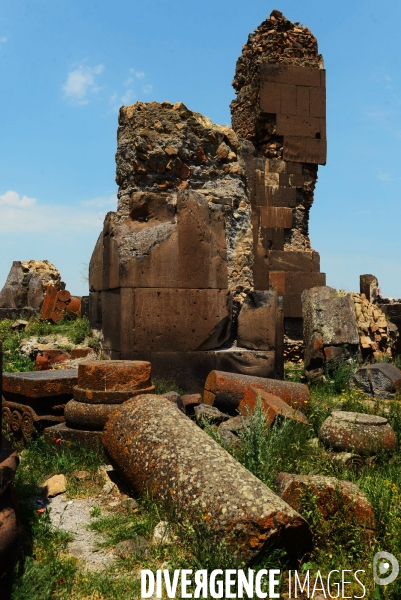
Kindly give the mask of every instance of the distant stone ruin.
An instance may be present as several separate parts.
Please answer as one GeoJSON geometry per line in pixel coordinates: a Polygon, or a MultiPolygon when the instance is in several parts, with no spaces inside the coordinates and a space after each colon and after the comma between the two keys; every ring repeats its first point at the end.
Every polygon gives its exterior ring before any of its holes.
{"type": "Polygon", "coordinates": [[[325,276],[319,272],[319,255],[311,249],[308,234],[308,219],[317,177],[317,165],[326,163],[325,106],[325,75],[315,39],[308,30],[285,19],[277,10],[250,37],[238,62],[234,83],[238,98],[232,103],[233,127],[219,126],[180,103],[138,103],[120,109],[117,154],[118,207],[116,213],[108,213],[90,262],[90,325],[103,330],[105,355],[113,359],[151,360],[155,375],[175,377],[185,389],[201,389],[208,373],[214,369],[275,378],[283,377],[283,301],[286,327],[302,336],[301,291],[325,283],[325,276]]]}

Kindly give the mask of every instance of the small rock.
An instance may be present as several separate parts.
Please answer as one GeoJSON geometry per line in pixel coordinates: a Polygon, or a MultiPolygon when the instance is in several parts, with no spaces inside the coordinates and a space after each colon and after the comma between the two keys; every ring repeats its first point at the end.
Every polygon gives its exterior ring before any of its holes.
{"type": "Polygon", "coordinates": [[[102,492],[107,495],[110,494],[116,485],[113,481],[109,480],[104,485],[102,489],[102,492]]]}
{"type": "Polygon", "coordinates": [[[228,431],[237,434],[245,428],[248,420],[248,418],[240,415],[239,416],[233,417],[227,420],[220,424],[219,429],[220,435],[224,431],[228,431]]]}
{"type": "Polygon", "coordinates": [[[86,471],[78,471],[74,473],[74,477],[77,479],[81,480],[85,480],[90,479],[90,473],[86,471]]]}
{"type": "Polygon", "coordinates": [[[138,504],[136,500],[132,498],[128,497],[122,501],[122,503],[123,507],[127,509],[134,510],[138,508],[138,504]]]}
{"type": "Polygon", "coordinates": [[[222,440],[229,446],[236,448],[240,447],[242,444],[242,442],[239,437],[232,432],[226,429],[223,429],[219,428],[219,433],[222,440]]]}
{"type": "Polygon", "coordinates": [[[153,533],[152,542],[154,544],[159,544],[168,545],[172,544],[174,540],[172,535],[171,528],[166,521],[160,521],[156,526],[153,533]]]}
{"type": "Polygon", "coordinates": [[[173,391],[170,391],[163,394],[162,395],[163,397],[168,399],[172,403],[176,404],[177,408],[183,412],[185,412],[185,408],[181,397],[177,392],[173,391]]]}
{"type": "Polygon", "coordinates": [[[12,324],[12,328],[15,329],[20,330],[18,331],[25,329],[25,328],[28,324],[28,321],[22,320],[21,319],[16,321],[12,324]]]}
{"type": "Polygon", "coordinates": [[[143,555],[147,552],[149,545],[146,539],[138,536],[138,537],[129,540],[125,540],[117,544],[114,549],[114,553],[120,558],[125,559],[132,557],[134,555],[143,555]]]}
{"type": "Polygon", "coordinates": [[[44,482],[43,486],[43,490],[45,494],[49,497],[53,497],[59,494],[66,492],[66,477],[62,474],[58,474],[60,475],[55,475],[44,482]]]}
{"type": "Polygon", "coordinates": [[[120,500],[115,500],[117,501],[112,501],[108,503],[108,506],[111,508],[115,508],[119,506],[120,506],[121,502],[120,500]]]}
{"type": "Polygon", "coordinates": [[[225,420],[229,419],[229,416],[223,413],[215,407],[209,405],[203,404],[198,405],[200,406],[195,406],[194,410],[196,421],[199,423],[204,419],[211,423],[218,424],[225,420]]]}

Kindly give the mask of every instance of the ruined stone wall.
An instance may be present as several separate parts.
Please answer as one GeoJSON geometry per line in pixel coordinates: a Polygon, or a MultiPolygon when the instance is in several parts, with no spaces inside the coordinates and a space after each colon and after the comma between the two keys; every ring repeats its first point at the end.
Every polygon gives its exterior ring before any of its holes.
{"type": "Polygon", "coordinates": [[[281,313],[281,306],[273,292],[254,296],[253,264],[252,216],[245,175],[245,163],[238,151],[239,141],[231,128],[213,124],[209,119],[188,109],[181,103],[139,103],[121,108],[119,118],[116,180],[119,186],[117,212],[108,214],[90,263],[91,323],[103,329],[105,353],[110,357],[151,360],[156,372],[167,371],[171,374],[184,370],[197,371],[199,389],[210,369],[219,367],[268,376],[276,376],[275,340],[282,335],[276,327],[276,315],[281,313]],[[265,343],[255,348],[255,343],[242,334],[240,347],[237,340],[237,320],[252,321],[255,331],[266,331],[265,343]],[[259,319],[268,319],[268,332],[264,321],[257,325],[259,319]],[[250,314],[258,315],[255,321],[250,314]]]}
{"type": "Polygon", "coordinates": [[[274,289],[284,297],[285,329],[289,330],[297,324],[290,320],[301,319],[301,291],[325,284],[325,275],[319,272],[320,266],[319,256],[311,247],[308,232],[309,215],[317,177],[317,165],[326,163],[326,122],[325,73],[322,56],[318,53],[317,40],[306,27],[291,22],[275,9],[269,17],[249,37],[238,60],[233,85],[237,95],[231,106],[233,128],[242,141],[242,154],[245,162],[252,212],[254,261],[253,270],[254,284],[257,289],[274,289]]]}

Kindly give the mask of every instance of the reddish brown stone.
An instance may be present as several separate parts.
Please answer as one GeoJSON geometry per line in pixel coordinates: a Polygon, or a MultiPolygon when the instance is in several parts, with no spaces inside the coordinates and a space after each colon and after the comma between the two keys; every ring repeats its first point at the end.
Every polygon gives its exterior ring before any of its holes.
{"type": "Polygon", "coordinates": [[[151,364],[146,361],[132,361],[114,360],[92,361],[88,360],[80,364],[78,368],[78,385],[80,389],[117,392],[129,392],[151,386],[151,364]]]}
{"type": "Polygon", "coordinates": [[[49,370],[53,366],[60,363],[64,362],[70,359],[71,355],[67,351],[59,349],[52,350],[47,350],[39,351],[35,359],[35,370],[38,371],[49,370]]]}
{"type": "Polygon", "coordinates": [[[373,455],[382,452],[393,452],[397,450],[398,445],[396,436],[387,419],[379,416],[359,413],[336,410],[324,421],[319,432],[319,438],[323,444],[327,447],[337,451],[354,452],[358,454],[373,455]]]}
{"type": "Polygon", "coordinates": [[[273,539],[280,540],[292,556],[302,554],[310,548],[310,533],[307,523],[285,503],[281,503],[275,494],[241,465],[193,422],[182,414],[166,399],[155,396],[140,396],[122,405],[106,424],[102,440],[107,451],[117,468],[133,488],[143,493],[151,494],[153,498],[169,502],[176,510],[177,518],[196,523],[200,516],[220,540],[224,539],[235,556],[246,563],[255,558],[273,539]],[[194,456],[201,466],[194,474],[194,456]]]}
{"type": "Polygon", "coordinates": [[[230,331],[231,313],[231,297],[226,290],[212,289],[197,290],[169,289],[136,289],[135,294],[135,330],[134,337],[135,341],[132,351],[183,351],[204,350],[219,347],[228,339],[230,331]]]}
{"type": "Polygon", "coordinates": [[[63,445],[76,444],[82,447],[98,449],[101,442],[102,431],[78,429],[69,427],[64,423],[45,428],[43,432],[45,442],[53,446],[63,447],[63,445]]]}
{"type": "Polygon", "coordinates": [[[93,430],[91,429],[101,430],[104,426],[108,418],[117,408],[116,404],[99,404],[78,402],[72,400],[66,404],[64,413],[67,426],[82,429],[93,430]]]}
{"type": "Polygon", "coordinates": [[[292,408],[278,396],[264,391],[264,390],[251,387],[238,406],[238,410],[241,415],[246,416],[254,411],[257,404],[258,398],[260,398],[262,402],[262,407],[266,415],[266,421],[269,426],[273,425],[277,418],[278,417],[297,421],[305,425],[308,425],[308,421],[304,414],[299,411],[292,408]]]}
{"type": "Polygon", "coordinates": [[[75,369],[61,370],[38,372],[3,373],[3,392],[6,398],[8,393],[15,395],[24,396],[28,398],[42,398],[56,396],[73,395],[73,388],[78,382],[78,371],[75,369]]]}
{"type": "Polygon", "coordinates": [[[278,293],[283,295],[286,291],[286,275],[285,271],[269,271],[269,285],[278,293]]]}
{"type": "Polygon", "coordinates": [[[94,353],[93,349],[88,347],[83,347],[85,348],[73,348],[70,353],[71,355],[71,359],[77,359],[86,357],[94,353]]]}
{"type": "Polygon", "coordinates": [[[213,371],[208,375],[205,385],[204,394],[203,398],[205,403],[215,406],[220,410],[228,414],[235,414],[241,402],[253,402],[254,394],[251,390],[251,387],[263,390],[280,398],[293,408],[302,410],[308,406],[310,395],[308,388],[303,384],[263,378],[224,372],[220,371],[213,371]]]}
{"type": "Polygon", "coordinates": [[[181,396],[181,400],[183,405],[186,410],[190,410],[197,406],[201,405],[203,402],[201,394],[195,393],[197,394],[193,394],[185,395],[181,396]]]}
{"type": "Polygon", "coordinates": [[[140,387],[137,389],[130,389],[121,391],[109,390],[99,390],[83,389],[78,386],[74,387],[73,394],[74,392],[74,398],[77,402],[81,402],[89,404],[120,404],[135,396],[139,395],[139,394],[154,393],[155,389],[154,385],[146,387],[140,387]]]}
{"type": "Polygon", "coordinates": [[[244,301],[238,318],[237,341],[238,346],[258,350],[276,350],[276,331],[277,309],[278,298],[275,292],[263,291],[265,292],[249,292],[244,301]]]}
{"type": "Polygon", "coordinates": [[[302,513],[304,497],[313,495],[317,503],[317,507],[324,519],[331,519],[340,511],[341,517],[351,524],[355,521],[361,526],[369,530],[375,530],[376,526],[373,508],[363,492],[354,484],[348,481],[342,481],[335,478],[318,475],[297,475],[286,473],[281,473],[276,477],[275,485],[278,495],[286,502],[296,510],[302,513]]]}

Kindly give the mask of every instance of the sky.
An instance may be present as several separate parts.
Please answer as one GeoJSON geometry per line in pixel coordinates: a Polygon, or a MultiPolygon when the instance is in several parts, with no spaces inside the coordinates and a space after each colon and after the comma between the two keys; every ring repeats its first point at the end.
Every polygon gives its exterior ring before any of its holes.
{"type": "Polygon", "coordinates": [[[401,226],[401,62],[400,41],[401,3],[394,0],[284,0],[280,2],[224,0],[145,0],[0,0],[0,290],[14,260],[50,260],[58,269],[72,294],[88,294],[87,267],[106,212],[116,209],[115,161],[118,108],[139,101],[182,101],[192,110],[205,114],[216,123],[230,124],[229,104],[235,95],[231,85],[237,59],[248,35],[276,8],[291,20],[307,25],[317,38],[327,72],[327,118],[328,164],[319,168],[319,178],[310,217],[310,236],[313,248],[321,254],[321,270],[327,274],[327,285],[359,292],[359,274],[372,273],[378,277],[382,295],[401,298],[401,251],[399,230],[401,226]]]}

